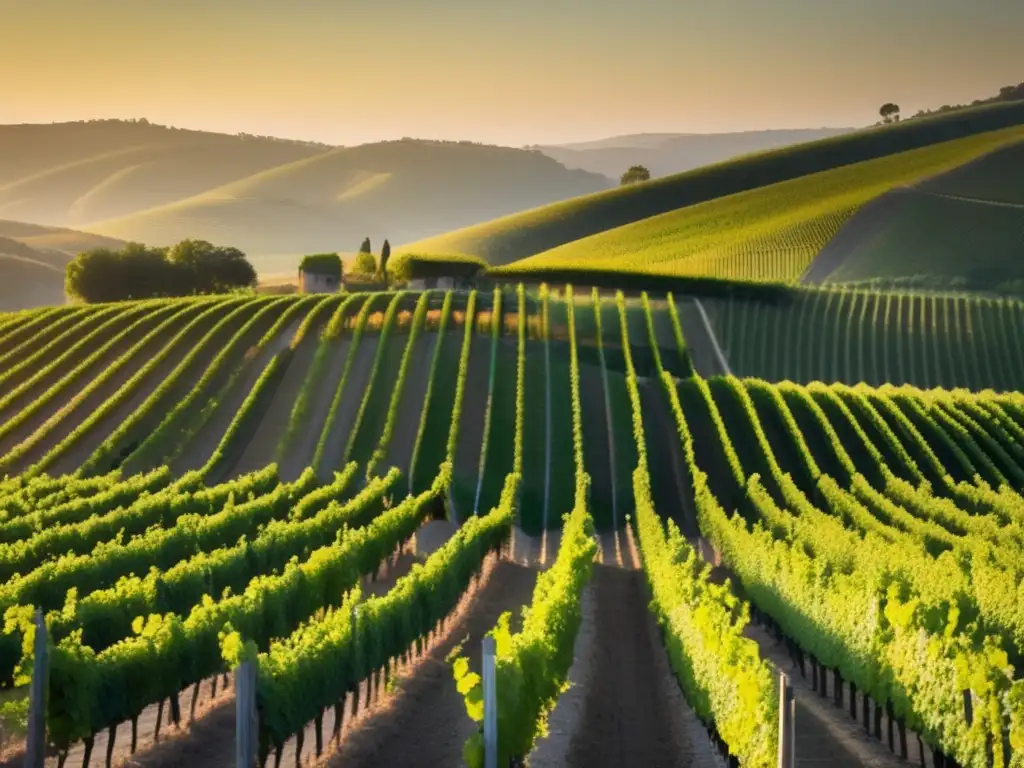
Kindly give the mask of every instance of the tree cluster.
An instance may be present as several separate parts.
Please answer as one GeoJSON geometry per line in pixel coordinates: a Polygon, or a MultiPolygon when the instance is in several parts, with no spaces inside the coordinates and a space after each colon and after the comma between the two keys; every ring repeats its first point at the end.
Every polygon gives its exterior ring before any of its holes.
{"type": "Polygon", "coordinates": [[[361,244],[353,268],[355,273],[365,277],[374,277],[387,284],[388,280],[387,266],[391,253],[391,247],[387,239],[382,246],[378,270],[378,261],[373,255],[370,237],[366,237],[361,244]]]}
{"type": "MultiPolygon", "coordinates": [[[[933,110],[920,110],[913,116],[914,118],[943,113],[964,109],[971,107],[1002,102],[1024,101],[1024,83],[1001,87],[997,95],[987,98],[974,100],[971,104],[945,105],[933,110]]],[[[895,119],[899,121],[899,111],[898,106],[895,113],[895,119]]],[[[886,115],[880,112],[884,122],[892,122],[892,120],[886,120],[886,115]]],[[[886,104],[882,108],[897,106],[893,104],[886,104]]]]}
{"type": "Polygon", "coordinates": [[[243,253],[236,248],[217,246],[203,240],[184,240],[169,248],[156,248],[137,243],[128,243],[120,249],[98,248],[80,254],[66,267],[65,290],[69,296],[90,303],[149,298],[222,293],[255,287],[257,279],[256,272],[243,253]]]}

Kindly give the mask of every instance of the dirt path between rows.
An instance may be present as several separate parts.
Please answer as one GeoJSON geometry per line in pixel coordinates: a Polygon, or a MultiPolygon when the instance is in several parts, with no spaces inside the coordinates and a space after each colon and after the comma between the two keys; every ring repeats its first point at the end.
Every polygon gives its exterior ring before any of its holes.
{"type": "MultiPolygon", "coordinates": [[[[182,720],[180,728],[170,723],[170,706],[166,702],[162,709],[157,703],[148,707],[139,715],[137,729],[137,752],[131,755],[131,722],[127,721],[116,728],[112,765],[121,768],[193,768],[200,766],[223,768],[232,764],[234,756],[235,713],[232,675],[218,676],[214,690],[214,678],[209,678],[200,683],[195,710],[195,721],[189,724],[194,688],[190,686],[179,694],[182,720]],[[161,722],[159,741],[155,737],[158,715],[161,722]]],[[[96,733],[90,766],[105,766],[109,729],[96,733]]],[[[10,750],[0,762],[0,768],[21,768],[24,761],[24,745],[10,750]]],[[[65,768],[81,768],[85,747],[80,741],[69,750],[65,768]]],[[[45,768],[57,768],[57,755],[48,755],[44,762],[45,768]]]]}
{"type": "Polygon", "coordinates": [[[699,536],[695,515],[685,501],[694,497],[684,467],[685,460],[673,415],[669,408],[660,382],[652,380],[646,382],[639,388],[651,480],[652,497],[659,515],[673,519],[684,535],[695,545],[699,536]]]}
{"type": "MultiPolygon", "coordinates": [[[[785,648],[760,626],[750,624],[744,634],[758,643],[762,657],[770,661],[776,669],[787,674],[793,686],[796,705],[796,763],[798,767],[834,766],[838,768],[853,768],[866,765],[871,768],[895,768],[908,765],[934,766],[928,749],[923,762],[914,735],[908,728],[908,761],[903,761],[889,751],[888,747],[864,732],[863,726],[849,716],[849,686],[844,686],[843,707],[834,706],[832,695],[832,674],[828,676],[828,697],[824,698],[812,688],[810,679],[802,679],[798,670],[792,663],[785,648]]],[[[862,698],[858,698],[856,705],[860,717],[862,698]]],[[[886,730],[887,718],[883,718],[883,734],[886,730]]]]}
{"type": "Polygon", "coordinates": [[[312,382],[308,408],[304,423],[299,425],[295,439],[281,460],[279,470],[282,480],[287,482],[296,479],[302,471],[312,463],[323,425],[329,412],[332,400],[343,374],[352,338],[347,336],[337,340],[322,342],[328,345],[326,361],[323,366],[320,380],[312,382]]]}
{"type": "Polygon", "coordinates": [[[407,478],[410,474],[412,456],[422,414],[424,410],[426,393],[429,382],[430,367],[438,340],[437,333],[420,334],[410,356],[404,388],[399,400],[397,416],[385,457],[376,470],[377,474],[384,475],[392,467],[397,467],[407,478]]]}
{"type": "Polygon", "coordinates": [[[6,419],[17,415],[17,404],[37,401],[44,393],[52,391],[52,397],[19,426],[0,438],[0,456],[4,454],[34,434],[48,420],[82,391],[100,374],[109,368],[155,327],[158,321],[167,320],[166,316],[152,318],[137,328],[137,332],[120,340],[105,353],[86,368],[78,378],[69,382],[64,379],[75,366],[62,366],[25,393],[12,407],[13,412],[5,413],[2,418],[6,419]]]}
{"type": "Polygon", "coordinates": [[[610,535],[602,538],[603,563],[595,563],[591,584],[594,603],[592,647],[589,672],[583,675],[586,685],[579,722],[568,750],[565,765],[571,768],[599,768],[603,766],[654,766],[664,768],[714,764],[706,733],[683,699],[668,662],[654,618],[647,609],[648,594],[630,537],[622,535],[627,541],[616,546],[610,535]],[[621,560],[613,554],[620,551],[621,560]]]}
{"type": "Polygon", "coordinates": [[[457,445],[455,449],[453,469],[453,486],[452,495],[458,508],[452,511],[459,522],[472,515],[479,472],[480,457],[484,444],[484,429],[489,392],[491,347],[492,341],[490,336],[474,335],[471,340],[470,356],[463,395],[457,445]]]}
{"type": "MultiPolygon", "coordinates": [[[[236,363],[244,370],[211,416],[172,464],[172,470],[178,475],[203,466],[213,454],[243,403],[272,357],[287,348],[303,318],[297,317],[274,339],[251,360],[241,360],[236,363]]],[[[262,333],[263,329],[256,329],[254,333],[262,333]]]]}
{"type": "Polygon", "coordinates": [[[200,345],[200,350],[147,419],[151,424],[137,425],[133,431],[136,440],[141,443],[145,436],[138,434],[145,428],[153,429],[163,417],[164,411],[195,385],[212,360],[221,351],[222,346],[255,311],[257,307],[253,306],[240,311],[211,338],[207,335],[221,318],[211,317],[208,325],[193,331],[188,338],[180,340],[165,360],[145,377],[127,399],[101,423],[97,425],[62,456],[57,458],[48,469],[51,474],[64,474],[77,470],[105,440],[141,407],[171,375],[180,363],[200,345]]]}
{"type": "MultiPolygon", "coordinates": [[[[76,405],[46,432],[21,459],[11,467],[11,474],[23,471],[63,441],[66,436],[76,429],[141,369],[169,342],[176,332],[175,328],[167,328],[142,349],[137,351],[111,378],[76,405]]],[[[187,354],[188,338],[173,350],[158,370],[143,378],[133,397],[129,397],[112,415],[105,424],[97,425],[91,432],[83,436],[76,446],[48,470],[50,474],[60,474],[61,468],[66,466],[77,467],[102,441],[113,427],[118,424],[147,397],[162,379],[187,354]]]]}
{"type": "Polygon", "coordinates": [[[308,375],[319,343],[318,335],[310,331],[301,341],[263,416],[252,437],[235,464],[225,475],[230,478],[262,469],[275,461],[277,447],[288,426],[291,412],[308,375]]]}
{"type": "Polygon", "coordinates": [[[678,313],[685,341],[695,369],[701,376],[708,377],[728,374],[728,364],[717,345],[706,309],[694,298],[684,298],[677,302],[678,313]]]}
{"type": "Polygon", "coordinates": [[[79,311],[65,316],[28,337],[0,359],[0,396],[6,395],[37,371],[41,367],[51,362],[88,331],[95,327],[103,318],[99,311],[85,312],[79,311]],[[42,350],[53,342],[53,346],[44,355],[42,350]]]}
{"type": "Polygon", "coordinates": [[[613,520],[613,509],[615,502],[615,495],[613,486],[614,472],[611,456],[610,434],[607,417],[605,385],[603,371],[599,366],[582,364],[580,368],[579,382],[582,416],[584,459],[585,470],[591,478],[591,492],[590,497],[591,515],[605,527],[613,520]]]}
{"type": "MultiPolygon", "coordinates": [[[[54,394],[60,393],[64,387],[65,378],[99,348],[122,333],[132,322],[141,321],[149,328],[155,323],[146,321],[147,315],[166,317],[167,313],[150,312],[150,313],[137,312],[126,312],[109,319],[103,335],[92,339],[86,348],[80,348],[73,353],[65,355],[54,368],[45,375],[32,381],[44,367],[57,361],[56,357],[40,362],[22,384],[11,389],[11,395],[18,388],[24,387],[19,393],[11,397],[7,405],[0,410],[0,423],[16,416],[24,408],[31,405],[52,389],[54,394]]],[[[86,372],[95,367],[94,362],[86,372]]]]}
{"type": "Polygon", "coordinates": [[[499,561],[487,576],[480,589],[450,630],[413,669],[411,675],[398,679],[395,694],[356,726],[343,740],[328,764],[340,768],[375,768],[382,766],[437,768],[462,765],[462,746],[477,727],[467,716],[462,698],[456,689],[451,669],[445,658],[458,642],[465,640],[465,648],[473,668],[480,669],[480,647],[483,636],[493,627],[501,613],[511,610],[516,617],[521,606],[529,603],[538,571],[509,561],[499,561]]]}
{"type": "MultiPolygon", "coordinates": [[[[345,382],[334,423],[329,427],[330,431],[323,455],[320,473],[325,480],[332,477],[334,472],[339,471],[343,468],[345,450],[369,381],[380,340],[380,334],[364,334],[361,338],[345,382]]],[[[319,435],[322,429],[326,427],[327,412],[320,420],[311,422],[309,427],[319,435]]]]}

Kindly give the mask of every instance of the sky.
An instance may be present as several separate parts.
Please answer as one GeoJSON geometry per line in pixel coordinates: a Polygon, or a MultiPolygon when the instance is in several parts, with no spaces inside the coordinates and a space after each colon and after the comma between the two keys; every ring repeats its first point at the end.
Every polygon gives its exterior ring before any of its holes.
{"type": "Polygon", "coordinates": [[[235,133],[239,131],[347,145],[405,137],[470,140],[515,146],[588,140],[635,132],[707,133],[775,128],[850,127],[875,123],[880,104],[894,100],[906,113],[993,95],[999,87],[1024,81],[1024,2],[1017,0],[483,0],[0,0],[0,123],[45,122],[99,118],[145,118],[155,123],[235,133]]]}

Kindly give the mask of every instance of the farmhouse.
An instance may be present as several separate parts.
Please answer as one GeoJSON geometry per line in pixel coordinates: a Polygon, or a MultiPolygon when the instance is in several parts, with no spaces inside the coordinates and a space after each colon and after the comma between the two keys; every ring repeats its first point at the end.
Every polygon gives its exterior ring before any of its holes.
{"type": "Polygon", "coordinates": [[[415,290],[437,289],[448,290],[467,290],[475,287],[476,280],[486,268],[486,263],[474,257],[458,255],[453,256],[443,255],[419,255],[405,254],[400,256],[394,272],[398,277],[407,281],[408,288],[415,290]]]}
{"type": "Polygon", "coordinates": [[[335,253],[306,255],[299,266],[299,293],[336,293],[344,286],[341,258],[335,253]]]}

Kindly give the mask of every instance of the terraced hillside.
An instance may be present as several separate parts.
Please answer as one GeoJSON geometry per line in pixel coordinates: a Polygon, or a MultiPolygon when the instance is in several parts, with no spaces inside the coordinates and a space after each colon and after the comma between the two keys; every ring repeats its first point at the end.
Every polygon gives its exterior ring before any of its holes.
{"type": "MultiPolygon", "coordinates": [[[[1018,126],[1024,123],[1024,104],[1020,102],[985,106],[927,117],[761,153],[640,184],[581,197],[489,221],[403,246],[403,250],[418,253],[458,253],[476,255],[494,266],[505,265],[595,236],[612,232],[619,228],[720,198],[827,171],[985,133],[1018,126]]],[[[784,236],[787,222],[778,221],[769,234],[784,236]]],[[[797,212],[801,221],[815,214],[807,205],[797,212]]],[[[854,207],[867,199],[854,194],[847,204],[854,207]]],[[[743,219],[748,220],[759,211],[749,211],[743,219]]],[[[630,250],[642,243],[630,241],[630,250]]]]}
{"type": "MultiPolygon", "coordinates": [[[[1004,145],[1024,139],[1024,129],[1017,127],[947,142],[800,177],[651,217],[549,250],[507,266],[496,272],[511,277],[551,268],[565,268],[787,282],[799,280],[830,242],[844,235],[862,206],[896,187],[904,187],[959,166],[1004,145]]],[[[922,263],[938,256],[925,238],[915,239],[911,231],[903,241],[878,257],[895,265],[889,269],[910,268],[914,253],[922,263]]],[[[945,237],[954,275],[957,257],[984,243],[949,237],[953,226],[935,238],[945,237]]],[[[1003,249],[988,250],[994,260],[1005,254],[1014,240],[1005,227],[990,235],[1005,242],[1003,249]]],[[[925,214],[915,219],[919,231],[936,218],[925,214]]],[[[872,212],[888,221],[890,215],[872,202],[872,212]]],[[[902,212],[892,216],[905,223],[902,212]]]]}
{"type": "Polygon", "coordinates": [[[500,763],[529,756],[538,764],[583,766],[609,754],[654,765],[711,765],[714,751],[759,768],[777,764],[780,670],[789,674],[797,702],[797,764],[896,766],[901,755],[929,767],[1017,765],[1024,717],[1018,551],[1024,504],[1024,402],[1015,394],[790,383],[696,375],[716,338],[694,296],[625,298],[498,286],[490,291],[169,300],[52,309],[0,316],[0,350],[9,405],[0,409],[6,478],[0,481],[0,600],[6,619],[0,641],[1,722],[11,761],[18,761],[27,685],[33,676],[36,610],[46,626],[48,766],[96,763],[230,765],[235,753],[234,712],[239,675],[255,667],[255,739],[262,762],[455,765],[482,761],[480,645],[485,632],[496,637],[499,714],[500,763]]]}
{"type": "Polygon", "coordinates": [[[874,285],[1010,292],[1019,295],[1024,284],[1019,258],[1024,230],[1024,143],[1018,142],[986,154],[952,170],[880,196],[854,215],[820,254],[804,276],[804,282],[854,283],[869,282],[874,285]]]}

